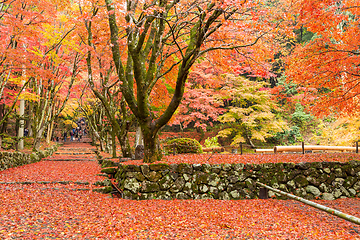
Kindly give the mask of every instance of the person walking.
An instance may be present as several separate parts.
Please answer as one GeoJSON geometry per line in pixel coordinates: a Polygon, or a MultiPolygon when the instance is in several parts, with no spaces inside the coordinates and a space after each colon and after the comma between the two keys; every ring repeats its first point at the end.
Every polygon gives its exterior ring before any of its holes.
{"type": "Polygon", "coordinates": [[[65,132],[64,130],[63,136],[64,142],[66,142],[67,134],[66,130],[65,132]]]}
{"type": "Polygon", "coordinates": [[[78,140],[80,143],[82,136],[82,130],[79,130],[78,136],[78,140]]]}
{"type": "Polygon", "coordinates": [[[72,143],[74,135],[73,131],[70,131],[70,140],[72,143]]]}

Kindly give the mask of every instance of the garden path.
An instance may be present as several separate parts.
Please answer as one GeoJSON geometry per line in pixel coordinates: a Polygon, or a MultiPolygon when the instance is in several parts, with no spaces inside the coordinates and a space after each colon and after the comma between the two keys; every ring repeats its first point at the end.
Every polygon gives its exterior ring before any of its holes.
{"type": "MultiPolygon", "coordinates": [[[[89,143],[73,142],[60,147],[54,155],[40,162],[6,170],[0,172],[0,231],[0,239],[197,239],[360,239],[360,227],[354,224],[291,200],[244,200],[236,201],[214,200],[159,200],[137,201],[114,198],[107,195],[91,191],[94,187],[94,183],[106,177],[99,176],[100,168],[93,152],[94,148],[89,143]]],[[[321,203],[359,217],[360,213],[360,199],[341,199],[334,201],[318,201],[321,203]]]]}

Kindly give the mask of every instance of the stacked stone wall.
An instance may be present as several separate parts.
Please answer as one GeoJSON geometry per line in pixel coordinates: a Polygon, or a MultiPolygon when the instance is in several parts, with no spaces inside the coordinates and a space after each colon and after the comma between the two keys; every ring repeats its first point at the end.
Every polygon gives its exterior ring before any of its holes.
{"type": "MultiPolygon", "coordinates": [[[[117,180],[118,186],[122,191],[123,198],[140,200],[151,199],[222,199],[226,200],[231,199],[235,200],[240,199],[251,199],[258,198],[259,194],[259,186],[255,183],[258,181],[273,187],[307,199],[325,199],[330,200],[339,198],[360,196],[360,161],[351,161],[346,163],[332,162],[298,163],[300,164],[288,163],[244,164],[220,164],[216,165],[202,164],[173,164],[125,165],[121,164],[117,167],[103,170],[112,174],[117,180]]],[[[269,191],[269,197],[281,198],[281,196],[269,191]]]]}
{"type": "Polygon", "coordinates": [[[54,147],[47,148],[46,150],[32,153],[30,154],[19,152],[0,152],[0,171],[2,171],[6,169],[20,166],[40,161],[41,159],[51,155],[57,150],[57,146],[52,146],[54,147]]]}

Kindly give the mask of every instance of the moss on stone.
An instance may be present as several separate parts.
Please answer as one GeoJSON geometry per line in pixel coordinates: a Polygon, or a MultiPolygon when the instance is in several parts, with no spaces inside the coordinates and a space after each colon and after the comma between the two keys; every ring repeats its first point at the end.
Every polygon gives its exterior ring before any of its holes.
{"type": "Polygon", "coordinates": [[[313,167],[308,168],[310,169],[305,170],[303,174],[306,176],[311,176],[315,177],[319,176],[319,173],[317,169],[313,167]]]}
{"type": "Polygon", "coordinates": [[[149,166],[150,170],[155,171],[161,171],[169,169],[169,165],[164,163],[159,163],[157,164],[150,164],[149,166]]]}
{"type": "Polygon", "coordinates": [[[348,176],[345,180],[343,185],[345,188],[349,188],[352,187],[357,180],[357,178],[350,176],[348,176]]]}
{"type": "Polygon", "coordinates": [[[141,192],[149,193],[152,192],[158,192],[160,189],[158,184],[154,182],[148,181],[143,181],[141,185],[141,192]]]}
{"type": "Polygon", "coordinates": [[[107,167],[109,168],[104,168],[100,171],[103,173],[111,174],[115,174],[117,170],[117,167],[107,167]]]}
{"type": "Polygon", "coordinates": [[[116,166],[115,162],[114,162],[110,160],[103,160],[101,166],[102,168],[115,167],[116,166]]]}
{"type": "Polygon", "coordinates": [[[286,183],[287,181],[288,180],[286,174],[282,171],[280,171],[276,173],[275,176],[277,179],[279,183],[286,183]]]}
{"type": "Polygon", "coordinates": [[[193,172],[193,170],[192,165],[184,163],[180,163],[180,165],[179,163],[176,170],[178,173],[182,173],[183,175],[183,173],[192,174],[193,172]]]}
{"type": "Polygon", "coordinates": [[[195,179],[195,183],[199,185],[202,184],[207,184],[209,180],[209,175],[211,174],[201,172],[197,172],[199,173],[196,173],[195,179]]]}
{"type": "Polygon", "coordinates": [[[356,173],[354,169],[351,165],[345,165],[341,167],[342,171],[348,175],[349,176],[354,176],[356,173]]]}
{"type": "Polygon", "coordinates": [[[229,172],[231,169],[232,171],[232,165],[230,164],[221,164],[222,168],[222,170],[229,172]]]}
{"type": "Polygon", "coordinates": [[[218,174],[221,170],[222,169],[220,164],[213,164],[215,165],[211,165],[211,169],[213,170],[210,170],[214,173],[218,174]]]}
{"type": "Polygon", "coordinates": [[[124,171],[131,172],[139,172],[141,171],[140,166],[136,165],[124,165],[124,171]]]}
{"type": "Polygon", "coordinates": [[[144,175],[140,172],[136,172],[135,174],[134,172],[134,177],[139,181],[141,182],[145,180],[145,179],[144,175]]]}
{"type": "Polygon", "coordinates": [[[150,181],[155,182],[156,182],[162,178],[162,176],[160,172],[152,171],[151,171],[148,176],[145,177],[150,181]]]}
{"type": "Polygon", "coordinates": [[[165,175],[162,179],[160,179],[158,183],[161,190],[167,190],[171,187],[174,182],[169,175],[165,175]]]}
{"type": "Polygon", "coordinates": [[[304,175],[299,175],[295,177],[294,180],[295,182],[298,187],[303,187],[308,185],[309,183],[304,175]]]}

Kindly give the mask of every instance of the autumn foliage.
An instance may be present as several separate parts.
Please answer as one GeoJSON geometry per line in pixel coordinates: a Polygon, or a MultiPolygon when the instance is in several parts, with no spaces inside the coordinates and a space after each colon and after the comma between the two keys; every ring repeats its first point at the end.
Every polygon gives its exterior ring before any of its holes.
{"type": "MultiPolygon", "coordinates": [[[[277,200],[273,199],[261,200],[241,200],[237,201],[223,200],[155,200],[135,201],[109,197],[108,195],[92,192],[94,182],[105,177],[96,176],[101,169],[95,161],[86,161],[95,155],[87,154],[82,154],[82,161],[63,161],[75,153],[84,152],[85,144],[74,144],[73,148],[60,148],[61,154],[55,155],[48,161],[44,161],[0,172],[0,199],[2,204],[0,208],[0,237],[6,239],[12,238],[31,239],[51,238],[72,239],[87,239],[91,238],[104,239],[195,239],[258,238],[281,239],[354,239],[360,230],[358,226],[291,200],[277,200]],[[42,183],[32,183],[35,181],[42,181],[42,183]],[[86,182],[90,185],[79,185],[86,182]]],[[[315,202],[346,212],[359,218],[359,198],[329,201],[319,200],[315,202]]],[[[313,154],[311,155],[281,155],[285,161],[293,161],[297,158],[303,162],[307,157],[313,161],[317,159],[324,161],[338,161],[356,159],[355,155],[336,154],[328,156],[313,154]]],[[[265,162],[277,161],[267,155],[253,155],[260,159],[269,159],[265,162]]],[[[245,155],[242,161],[250,163],[256,163],[249,156],[245,155]]],[[[217,156],[217,164],[222,162],[217,156]]],[[[193,155],[184,155],[189,159],[193,155]]]]}
{"type": "Polygon", "coordinates": [[[295,49],[289,56],[287,63],[286,73],[288,77],[309,90],[305,100],[316,114],[321,115],[328,114],[332,112],[354,114],[359,104],[359,100],[358,95],[360,91],[359,80],[359,46],[360,40],[358,32],[360,9],[358,1],[335,1],[331,0],[321,1],[315,0],[313,1],[297,1],[294,5],[294,15],[298,14],[296,18],[296,25],[298,29],[304,29],[315,34],[312,39],[305,43],[296,45],[295,49]]]}

